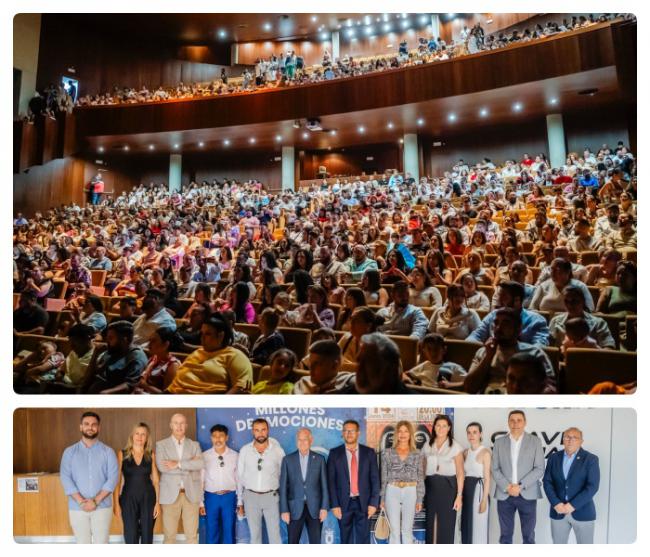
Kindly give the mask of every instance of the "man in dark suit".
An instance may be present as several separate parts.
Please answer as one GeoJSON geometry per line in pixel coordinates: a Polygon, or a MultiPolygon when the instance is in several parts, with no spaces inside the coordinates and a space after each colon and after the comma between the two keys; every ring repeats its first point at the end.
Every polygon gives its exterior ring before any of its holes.
{"type": "Polygon", "coordinates": [[[495,493],[500,529],[500,544],[512,544],[515,521],[515,513],[519,513],[523,543],[535,544],[535,536],[537,500],[543,497],[540,482],[544,474],[544,457],[541,441],[535,436],[526,432],[526,417],[522,410],[512,410],[508,417],[509,434],[496,439],[493,450],[492,471],[495,482],[495,493]]]}
{"type": "Polygon", "coordinates": [[[380,478],[375,450],[358,443],[360,431],[359,423],[353,420],[347,420],[343,425],[342,432],[344,443],[330,451],[327,466],[330,501],[333,513],[338,520],[342,544],[364,544],[370,542],[369,518],[376,512],[380,494],[380,478]]]}
{"type": "Polygon", "coordinates": [[[593,499],[599,488],[600,474],[598,457],[582,448],[583,440],[582,432],[577,427],[571,427],[564,432],[563,437],[564,450],[554,453],[548,460],[543,481],[544,490],[551,506],[550,511],[552,540],[556,544],[567,544],[571,529],[573,529],[578,544],[593,544],[596,511],[593,499]]]}
{"type": "Polygon", "coordinates": [[[293,544],[298,544],[304,527],[306,525],[310,544],[321,544],[321,526],[327,515],[329,504],[329,498],[325,457],[310,450],[313,440],[312,432],[306,428],[302,428],[297,433],[296,438],[298,450],[284,457],[281,465],[280,486],[280,505],[281,519],[288,524],[288,543],[293,544]]]}

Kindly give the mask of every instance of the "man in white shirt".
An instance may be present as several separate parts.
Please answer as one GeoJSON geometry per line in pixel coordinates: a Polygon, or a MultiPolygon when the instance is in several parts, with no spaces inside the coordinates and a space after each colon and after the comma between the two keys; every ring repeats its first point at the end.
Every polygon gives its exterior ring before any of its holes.
{"type": "Polygon", "coordinates": [[[224,425],[218,424],[213,426],[210,430],[213,447],[203,452],[204,467],[203,472],[203,502],[201,506],[200,514],[206,516],[207,544],[236,544],[235,536],[237,500],[240,495],[240,488],[237,474],[238,458],[238,453],[227,446],[228,436],[228,428],[224,425]]]}
{"type": "Polygon", "coordinates": [[[269,426],[267,421],[261,417],[253,421],[252,427],[254,440],[241,448],[238,464],[238,474],[241,485],[241,497],[238,497],[238,514],[247,518],[251,536],[250,544],[262,544],[262,518],[265,522],[269,543],[274,544],[281,544],[280,525],[279,493],[281,466],[285,453],[277,441],[269,437],[269,426]]]}
{"type": "Polygon", "coordinates": [[[544,474],[544,457],[541,441],[535,436],[526,432],[526,416],[522,410],[512,410],[508,416],[509,434],[498,438],[494,443],[492,471],[496,486],[495,495],[499,520],[501,544],[513,544],[513,538],[515,513],[519,512],[523,544],[535,544],[535,533],[537,502],[542,496],[540,481],[544,474]]]}
{"type": "Polygon", "coordinates": [[[137,318],[133,325],[133,344],[143,349],[147,349],[150,339],[157,329],[164,327],[168,327],[175,331],[177,327],[175,320],[166,310],[164,306],[164,294],[159,289],[151,288],[146,293],[142,304],[143,314],[137,318]]]}

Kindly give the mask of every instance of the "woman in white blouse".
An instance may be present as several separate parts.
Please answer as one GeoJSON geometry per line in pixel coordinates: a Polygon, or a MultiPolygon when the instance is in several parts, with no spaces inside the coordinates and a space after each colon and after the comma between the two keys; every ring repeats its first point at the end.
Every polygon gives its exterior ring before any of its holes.
{"type": "Polygon", "coordinates": [[[431,441],[423,446],[422,452],[426,460],[425,495],[426,517],[426,543],[453,544],[455,539],[456,513],[461,509],[464,478],[464,468],[463,449],[453,438],[453,425],[450,418],[445,415],[438,415],[433,422],[433,429],[431,441]]]}
{"type": "Polygon", "coordinates": [[[447,290],[447,303],[442,307],[435,311],[430,321],[428,330],[433,333],[437,333],[446,338],[462,340],[466,339],[474,329],[478,328],[481,322],[479,317],[475,310],[469,309],[465,306],[465,293],[463,287],[459,285],[450,285],[447,290]]]}
{"type": "Polygon", "coordinates": [[[434,307],[438,308],[442,306],[442,297],[439,290],[433,285],[429,276],[421,266],[415,266],[411,272],[409,278],[410,285],[409,292],[409,303],[418,307],[434,307]]]}
{"type": "Polygon", "coordinates": [[[480,311],[490,311],[490,301],[485,293],[478,289],[478,284],[474,276],[467,272],[460,281],[465,293],[465,306],[469,309],[480,311]]]}

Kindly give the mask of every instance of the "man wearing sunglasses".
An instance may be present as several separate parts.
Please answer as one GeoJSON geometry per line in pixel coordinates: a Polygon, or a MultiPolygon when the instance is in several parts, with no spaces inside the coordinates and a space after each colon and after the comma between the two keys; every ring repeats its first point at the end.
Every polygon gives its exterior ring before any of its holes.
{"type": "Polygon", "coordinates": [[[203,474],[203,501],[201,505],[200,514],[206,516],[207,544],[236,544],[235,536],[237,501],[239,486],[237,474],[238,453],[227,446],[228,436],[228,429],[225,425],[217,424],[210,429],[211,439],[213,447],[203,452],[204,467],[203,474]]]}
{"type": "Polygon", "coordinates": [[[280,525],[279,493],[281,466],[285,453],[277,440],[269,438],[269,424],[263,417],[254,420],[252,425],[253,441],[241,448],[238,463],[238,473],[242,494],[238,501],[238,512],[240,516],[246,516],[251,536],[250,544],[262,544],[262,519],[265,521],[269,544],[281,544],[280,525]]]}

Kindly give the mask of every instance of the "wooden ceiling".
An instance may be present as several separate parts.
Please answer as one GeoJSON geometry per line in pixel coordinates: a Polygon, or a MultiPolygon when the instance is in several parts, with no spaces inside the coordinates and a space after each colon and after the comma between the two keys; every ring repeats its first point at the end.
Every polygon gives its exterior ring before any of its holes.
{"type": "Polygon", "coordinates": [[[202,13],[116,14],[48,14],[48,18],[56,24],[56,18],[60,17],[86,28],[98,28],[112,33],[161,39],[183,44],[218,42],[222,41],[227,43],[282,39],[291,40],[312,37],[321,32],[345,28],[349,25],[356,26],[396,21],[406,19],[415,27],[430,23],[430,14],[360,13],[215,13],[208,14],[202,13]]]}
{"type": "Polygon", "coordinates": [[[336,132],[308,132],[302,120],[299,128],[294,128],[294,121],[282,121],[227,127],[145,134],[89,137],[84,151],[90,155],[116,153],[124,153],[123,146],[129,145],[128,156],[138,153],[184,153],[202,151],[279,151],[282,145],[294,145],[297,150],[316,150],[339,149],[346,146],[396,142],[406,133],[416,133],[443,140],[448,136],[497,125],[526,124],[555,112],[565,113],[586,110],[596,110],[619,102],[621,98],[615,68],[611,66],[600,69],[475,93],[437,99],[394,107],[325,116],[321,118],[322,127],[336,132]],[[592,96],[578,94],[585,89],[598,89],[597,93],[592,96]],[[518,102],[522,106],[519,111],[514,107],[518,102]]]}

